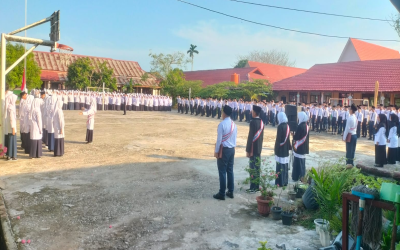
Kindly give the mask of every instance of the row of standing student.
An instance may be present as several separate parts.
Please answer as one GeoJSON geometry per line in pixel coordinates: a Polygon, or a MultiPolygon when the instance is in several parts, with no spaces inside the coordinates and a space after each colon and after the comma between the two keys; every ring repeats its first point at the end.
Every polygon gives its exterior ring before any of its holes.
{"type": "MultiPolygon", "coordinates": [[[[24,153],[29,155],[30,159],[42,157],[42,143],[49,147],[49,151],[54,151],[54,156],[62,156],[64,153],[64,115],[62,109],[63,104],[62,100],[55,95],[50,98],[50,96],[46,97],[46,93],[35,92],[35,95],[29,95],[23,91],[20,95],[21,99],[19,109],[21,147],[24,153]]],[[[16,106],[17,96],[10,91],[7,90],[5,97],[5,124],[6,130],[5,141],[5,145],[8,149],[6,155],[8,160],[17,160],[17,117],[16,106]]]]}
{"type": "Polygon", "coordinates": [[[366,106],[357,106],[353,105],[350,107],[344,106],[346,107],[335,106],[331,107],[326,105],[318,105],[310,113],[313,130],[319,132],[323,131],[330,132],[343,136],[346,126],[350,119],[351,115],[354,115],[355,123],[354,128],[356,140],[362,137],[366,138],[368,130],[369,137],[368,140],[373,140],[376,148],[375,151],[375,167],[382,167],[386,164],[395,164],[400,162],[400,146],[399,133],[400,131],[398,123],[400,114],[395,106],[392,106],[385,108],[381,105],[378,110],[373,106],[368,110],[366,106]],[[386,147],[388,148],[386,153],[386,147]]]}
{"type": "Polygon", "coordinates": [[[238,102],[236,99],[232,100],[231,99],[225,100],[219,100],[211,98],[193,98],[190,100],[187,98],[182,98],[178,96],[177,101],[178,113],[185,114],[198,115],[207,117],[220,119],[221,117],[222,111],[225,106],[231,107],[232,111],[230,118],[234,121],[244,122],[250,123],[252,111],[252,107],[255,105],[261,108],[260,114],[260,118],[264,123],[266,125],[270,124],[274,127],[277,122],[277,115],[280,112],[285,112],[285,105],[282,103],[278,103],[276,104],[272,102],[258,102],[250,101],[252,102],[244,101],[241,98],[238,102]],[[272,108],[268,108],[269,105],[272,108]]]}
{"type": "Polygon", "coordinates": [[[89,109],[92,100],[95,99],[95,103],[97,104],[97,110],[103,110],[103,104],[104,106],[104,110],[112,110],[119,111],[123,110],[132,111],[171,111],[172,99],[168,96],[163,96],[144,94],[134,94],[110,93],[104,93],[104,97],[102,92],[92,92],[70,91],[57,91],[58,95],[60,95],[64,103],[63,110],[74,110],[89,109]]]}
{"type": "MultiPolygon", "coordinates": [[[[294,159],[292,175],[292,180],[297,181],[305,176],[305,155],[309,153],[309,134],[308,115],[304,112],[298,112],[299,123],[293,137],[293,149],[290,140],[290,130],[287,117],[284,112],[278,112],[278,125],[274,147],[277,177],[275,184],[282,187],[288,185],[288,175],[289,153],[290,149],[294,151],[294,159]]],[[[217,163],[219,175],[220,187],[219,192],[213,195],[214,199],[225,200],[225,197],[234,198],[234,183],[233,168],[236,144],[237,132],[237,128],[235,122],[231,119],[232,109],[229,105],[223,107],[222,115],[223,121],[218,125],[217,134],[217,141],[215,147],[214,155],[217,159],[217,163]]],[[[264,123],[260,116],[262,110],[261,107],[253,105],[252,109],[246,148],[246,155],[249,159],[249,163],[251,171],[250,180],[250,188],[246,190],[249,193],[254,193],[258,191],[259,187],[254,180],[258,178],[261,162],[261,158],[264,130],[264,123]]]]}

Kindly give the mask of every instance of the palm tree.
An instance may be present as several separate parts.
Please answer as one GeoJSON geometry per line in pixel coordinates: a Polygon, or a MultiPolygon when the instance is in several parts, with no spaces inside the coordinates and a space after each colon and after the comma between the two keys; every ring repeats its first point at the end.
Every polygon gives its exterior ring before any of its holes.
{"type": "Polygon", "coordinates": [[[191,43],[190,48],[187,52],[192,59],[192,69],[191,69],[193,72],[193,65],[194,53],[198,54],[199,53],[196,49],[197,46],[192,44],[191,43]]]}

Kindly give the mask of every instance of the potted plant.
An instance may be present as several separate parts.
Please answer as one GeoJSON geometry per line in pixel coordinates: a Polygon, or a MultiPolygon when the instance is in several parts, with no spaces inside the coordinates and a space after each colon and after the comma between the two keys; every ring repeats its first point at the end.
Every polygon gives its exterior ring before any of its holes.
{"type": "MultiPolygon", "coordinates": [[[[274,221],[275,220],[280,220],[281,218],[282,209],[283,208],[279,207],[280,198],[282,193],[285,189],[285,187],[282,187],[278,197],[278,200],[276,206],[273,206],[271,209],[274,221]]],[[[277,185],[278,187],[280,186],[278,185],[277,185]]]]}
{"type": "Polygon", "coordinates": [[[292,190],[290,189],[290,185],[288,185],[288,192],[289,200],[295,200],[296,198],[296,193],[294,189],[292,190]]]}
{"type": "Polygon", "coordinates": [[[302,197],[306,190],[308,186],[304,184],[300,183],[301,184],[297,183],[296,182],[294,189],[294,190],[296,193],[296,198],[302,198],[302,197]]]}
{"type": "Polygon", "coordinates": [[[6,147],[1,144],[0,145],[0,157],[4,157],[4,156],[7,152],[7,147],[6,147]]]}
{"type": "Polygon", "coordinates": [[[294,204],[293,200],[290,200],[289,202],[289,206],[286,207],[281,214],[282,218],[282,224],[290,226],[292,223],[294,211],[293,202],[294,204]]]}
{"type": "Polygon", "coordinates": [[[250,173],[250,177],[245,180],[245,183],[251,182],[254,184],[259,185],[259,190],[261,195],[256,197],[257,202],[258,206],[258,211],[260,215],[265,216],[269,216],[273,202],[274,191],[277,187],[273,182],[278,178],[278,174],[274,170],[270,169],[266,163],[265,159],[261,161],[258,159],[260,166],[259,170],[254,169],[246,168],[246,171],[250,173]]]}

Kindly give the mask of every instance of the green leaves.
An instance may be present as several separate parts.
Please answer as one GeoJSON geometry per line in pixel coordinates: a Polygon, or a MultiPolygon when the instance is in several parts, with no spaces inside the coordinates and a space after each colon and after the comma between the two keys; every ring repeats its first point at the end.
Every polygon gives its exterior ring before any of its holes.
{"type": "Polygon", "coordinates": [[[77,59],[74,63],[70,64],[68,68],[68,80],[66,83],[66,85],[74,89],[83,89],[87,87],[101,87],[104,81],[106,88],[110,88],[112,90],[117,90],[117,82],[113,75],[113,69],[108,67],[107,63],[105,62],[98,64],[96,64],[90,60],[91,59],[87,57],[77,59]]]}
{"type": "MultiPolygon", "coordinates": [[[[26,59],[27,62],[26,79],[27,88],[30,89],[37,88],[41,88],[42,82],[40,78],[41,74],[41,69],[34,60],[34,56],[31,52],[26,59]]],[[[19,44],[6,43],[6,65],[7,69],[10,66],[25,53],[24,45],[19,44]]],[[[6,77],[6,83],[9,85],[10,89],[15,89],[13,88],[21,87],[24,68],[24,64],[22,60],[22,62],[18,64],[15,68],[8,73],[6,77]]]]}
{"type": "Polygon", "coordinates": [[[151,67],[151,72],[156,72],[158,76],[159,77],[163,80],[166,80],[167,77],[170,72],[176,68],[180,69],[185,68],[187,63],[189,63],[189,59],[185,58],[185,54],[181,52],[177,52],[170,54],[162,54],[164,53],[155,54],[150,52],[149,55],[152,59],[150,63],[151,67]]]}

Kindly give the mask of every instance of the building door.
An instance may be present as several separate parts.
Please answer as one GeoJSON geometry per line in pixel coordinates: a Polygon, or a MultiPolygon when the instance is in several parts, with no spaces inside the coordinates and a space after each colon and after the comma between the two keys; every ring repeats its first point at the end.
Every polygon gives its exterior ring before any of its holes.
{"type": "Polygon", "coordinates": [[[282,102],[283,100],[283,103],[286,103],[286,96],[282,96],[281,99],[282,102]]]}

